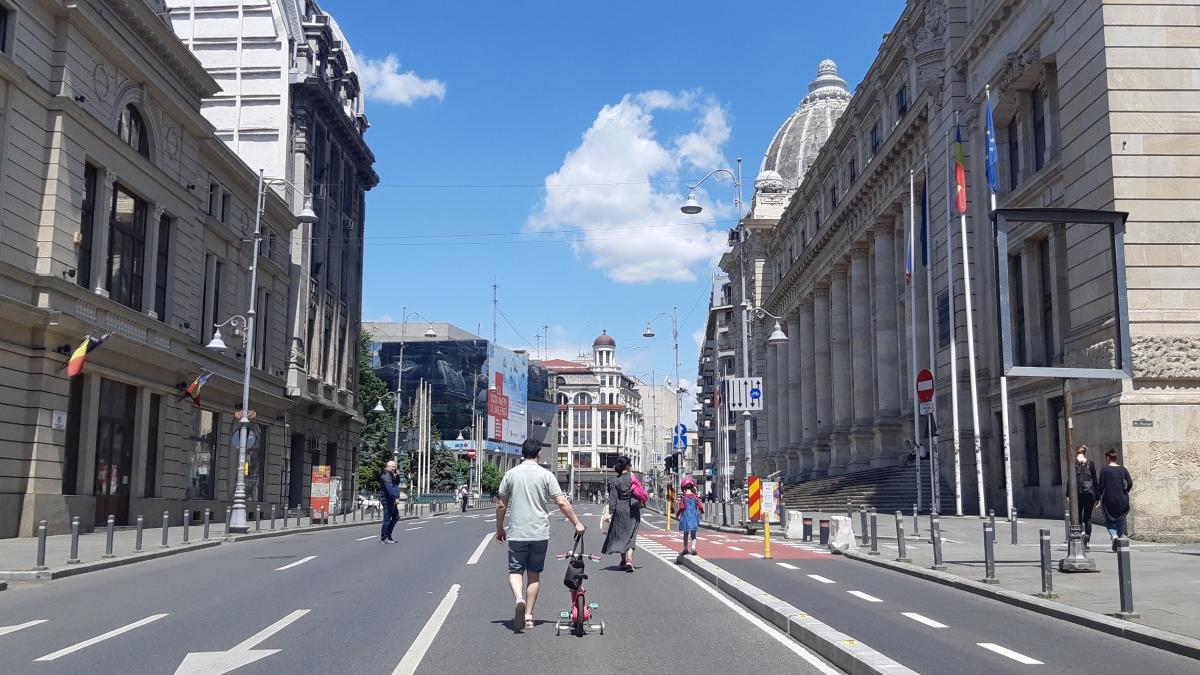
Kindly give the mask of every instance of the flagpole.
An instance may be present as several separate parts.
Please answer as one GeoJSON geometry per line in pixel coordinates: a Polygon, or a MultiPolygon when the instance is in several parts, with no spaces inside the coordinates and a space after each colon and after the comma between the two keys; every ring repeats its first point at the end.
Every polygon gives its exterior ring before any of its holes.
{"type": "MultiPolygon", "coordinates": [[[[934,325],[933,282],[931,261],[932,255],[929,232],[929,179],[928,154],[924,155],[924,180],[922,196],[922,245],[926,282],[928,358],[929,369],[934,376],[936,383],[936,365],[934,325]]],[[[940,476],[937,447],[935,441],[933,420],[936,419],[937,405],[937,396],[935,388],[927,434],[929,446],[931,473],[931,489],[930,494],[931,512],[941,508],[940,494],[940,476]]]]}
{"type": "Polygon", "coordinates": [[[949,351],[952,421],[952,445],[953,449],[956,515],[963,516],[961,459],[958,384],[956,323],[952,231],[952,193],[950,187],[953,181],[952,176],[949,131],[945,131],[945,145],[947,161],[947,195],[946,199],[947,217],[945,223],[946,259],[948,298],[948,322],[950,330],[950,340],[949,351]]]}
{"type": "MultiPolygon", "coordinates": [[[[1006,487],[1006,515],[1012,520],[1014,504],[1014,492],[1012,476],[1007,377],[1001,364],[1000,381],[1002,442],[1006,487]]],[[[995,143],[995,133],[990,94],[990,85],[985,85],[986,110],[985,123],[986,163],[990,197],[990,213],[995,214],[997,198],[997,185],[996,166],[998,161],[995,143]]],[[[998,252],[996,264],[1007,264],[1007,252],[998,252]]]]}
{"type": "Polygon", "coordinates": [[[913,422],[914,463],[917,488],[917,506],[920,511],[923,499],[922,491],[921,460],[917,447],[920,443],[919,407],[915,386],[917,353],[916,340],[916,322],[915,289],[912,276],[914,270],[915,206],[915,171],[910,167],[910,192],[908,240],[906,267],[906,282],[909,292],[909,310],[910,316],[909,327],[911,351],[911,373],[910,391],[912,398],[913,422]]]}

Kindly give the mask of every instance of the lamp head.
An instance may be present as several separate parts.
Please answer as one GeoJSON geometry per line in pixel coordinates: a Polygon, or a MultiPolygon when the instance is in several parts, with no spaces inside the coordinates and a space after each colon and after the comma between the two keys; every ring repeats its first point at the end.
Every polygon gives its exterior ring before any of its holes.
{"type": "Polygon", "coordinates": [[[212,339],[210,341],[206,346],[207,349],[220,352],[227,350],[227,345],[223,342],[219,327],[214,332],[212,339]]]}
{"type": "Polygon", "coordinates": [[[779,322],[775,321],[772,332],[767,339],[767,343],[777,345],[786,344],[788,341],[788,337],[782,330],[779,322]]]}
{"type": "Polygon", "coordinates": [[[297,220],[301,223],[306,224],[311,224],[317,222],[319,219],[312,207],[312,200],[311,196],[306,196],[302,210],[297,216],[297,220]]]}
{"type": "Polygon", "coordinates": [[[652,338],[656,336],[652,328],[651,324],[648,323],[643,333],[643,337],[648,338],[652,338]]]}
{"type": "Polygon", "coordinates": [[[372,410],[372,412],[379,413],[385,412],[385,409],[382,403],[382,399],[378,400],[376,406],[372,410]]]}
{"type": "Polygon", "coordinates": [[[431,324],[423,334],[425,338],[436,338],[437,334],[432,325],[431,324]]]}
{"type": "Polygon", "coordinates": [[[699,214],[703,210],[701,206],[697,201],[695,197],[694,191],[690,191],[686,202],[681,207],[681,212],[688,215],[692,215],[699,214]]]}

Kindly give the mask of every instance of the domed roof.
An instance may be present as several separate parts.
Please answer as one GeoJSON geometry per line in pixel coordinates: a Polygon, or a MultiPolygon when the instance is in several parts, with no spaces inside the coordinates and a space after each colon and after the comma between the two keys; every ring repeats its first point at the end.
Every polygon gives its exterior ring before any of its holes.
{"type": "Polygon", "coordinates": [[[836,122],[848,105],[851,97],[845,80],[839,77],[836,64],[831,60],[822,60],[819,65],[816,78],[809,85],[807,94],[796,109],[778,130],[764,156],[760,169],[759,179],[755,183],[756,191],[768,192],[775,191],[774,177],[782,179],[784,189],[793,190],[798,187],[830,134],[836,122]],[[759,189],[760,180],[768,189],[759,189]]]}
{"type": "Polygon", "coordinates": [[[606,330],[604,330],[601,335],[596,338],[593,344],[594,347],[606,347],[615,348],[616,344],[614,339],[607,334],[606,330]]]}

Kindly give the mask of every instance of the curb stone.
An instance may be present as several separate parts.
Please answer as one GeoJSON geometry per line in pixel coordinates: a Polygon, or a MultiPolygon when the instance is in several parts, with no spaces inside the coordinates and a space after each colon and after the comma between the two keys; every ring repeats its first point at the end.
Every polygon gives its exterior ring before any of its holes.
{"type": "Polygon", "coordinates": [[[842,554],[847,558],[882,567],[1000,601],[1018,607],[1190,658],[1200,659],[1200,640],[1064,604],[988,585],[949,573],[922,568],[849,551],[842,554]]]}
{"type": "Polygon", "coordinates": [[[709,562],[690,556],[683,556],[682,564],[751,611],[797,640],[842,670],[853,675],[866,675],[883,673],[916,675],[913,671],[863,643],[827,625],[798,608],[767,593],[709,562]]]}

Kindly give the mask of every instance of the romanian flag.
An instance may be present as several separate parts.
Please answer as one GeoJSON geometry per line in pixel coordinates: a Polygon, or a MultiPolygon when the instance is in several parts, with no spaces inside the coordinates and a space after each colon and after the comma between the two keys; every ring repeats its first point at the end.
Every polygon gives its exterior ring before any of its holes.
{"type": "Polygon", "coordinates": [[[105,334],[98,337],[92,333],[83,339],[79,346],[75,349],[70,358],[67,365],[67,374],[69,378],[73,378],[82,373],[86,358],[88,354],[102,345],[110,336],[110,334],[105,334]]]}
{"type": "Polygon", "coordinates": [[[190,398],[196,407],[200,407],[199,393],[201,389],[207,382],[213,373],[209,372],[203,371],[194,381],[185,388],[180,395],[178,400],[182,400],[185,398],[190,398]]]}
{"type": "Polygon", "coordinates": [[[955,204],[958,214],[965,215],[967,210],[967,195],[965,165],[962,148],[961,132],[961,128],[956,125],[954,152],[955,163],[954,170],[955,196],[955,204]]]}

